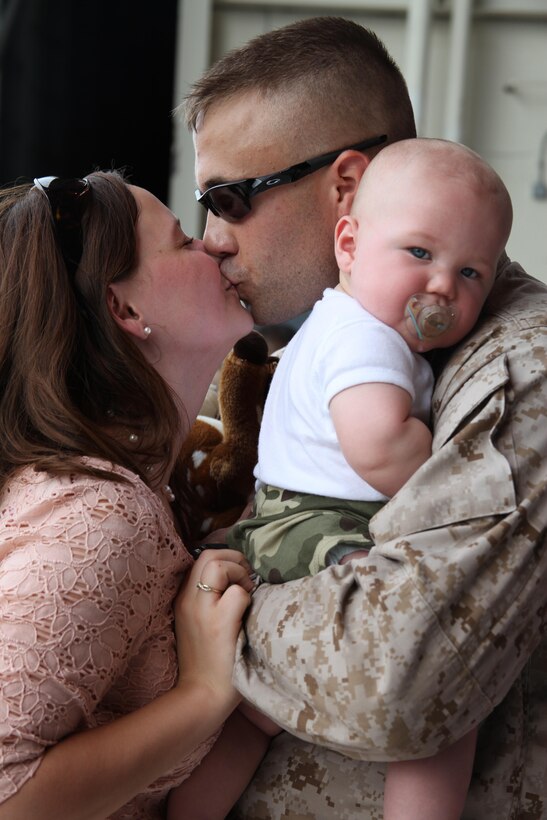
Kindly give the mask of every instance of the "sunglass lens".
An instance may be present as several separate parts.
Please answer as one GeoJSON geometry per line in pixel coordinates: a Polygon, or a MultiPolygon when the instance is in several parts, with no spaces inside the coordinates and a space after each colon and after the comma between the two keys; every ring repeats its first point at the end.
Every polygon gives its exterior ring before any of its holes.
{"type": "Polygon", "coordinates": [[[209,191],[209,200],[208,205],[215,214],[228,221],[236,221],[243,218],[250,210],[250,204],[248,198],[244,192],[236,186],[230,185],[220,185],[209,191]]]}
{"type": "Polygon", "coordinates": [[[79,264],[82,254],[82,217],[89,203],[92,188],[86,179],[66,179],[54,177],[43,177],[34,180],[35,186],[44,193],[49,202],[56,229],[58,243],[69,274],[73,275],[79,264]]]}
{"type": "Polygon", "coordinates": [[[86,199],[90,189],[89,183],[85,180],[73,179],[75,180],[54,179],[45,190],[51,205],[55,221],[65,229],[79,228],[82,216],[88,204],[86,199]]]}

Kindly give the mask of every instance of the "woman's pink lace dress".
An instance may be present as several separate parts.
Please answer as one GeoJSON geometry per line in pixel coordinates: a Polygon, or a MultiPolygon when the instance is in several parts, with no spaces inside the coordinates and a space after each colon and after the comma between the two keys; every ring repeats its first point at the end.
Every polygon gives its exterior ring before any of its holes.
{"type": "MultiPolygon", "coordinates": [[[[36,771],[47,748],[69,734],[106,723],[145,704],[172,687],[178,674],[171,606],[183,574],[192,562],[160,500],[135,474],[117,466],[113,471],[127,479],[127,483],[78,475],[54,477],[25,468],[6,487],[0,497],[0,803],[16,792],[36,771]]],[[[116,819],[159,818],[167,791],[186,777],[211,747],[214,737],[196,750],[175,770],[114,815],[116,819]]],[[[82,459],[90,464],[107,469],[111,466],[95,459],[82,459]]]]}

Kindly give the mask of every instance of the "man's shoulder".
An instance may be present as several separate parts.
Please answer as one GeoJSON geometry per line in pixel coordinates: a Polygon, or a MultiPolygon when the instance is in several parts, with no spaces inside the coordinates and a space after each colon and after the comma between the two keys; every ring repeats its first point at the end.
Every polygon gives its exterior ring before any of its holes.
{"type": "Polygon", "coordinates": [[[501,330],[503,326],[514,329],[547,326],[547,284],[538,280],[527,274],[521,266],[516,262],[506,259],[503,264],[494,286],[485,306],[484,315],[486,324],[497,323],[501,330]]]}
{"type": "Polygon", "coordinates": [[[480,319],[473,331],[457,347],[447,351],[439,351],[440,356],[432,361],[437,376],[434,405],[438,410],[453,398],[458,397],[458,414],[465,411],[467,403],[476,407],[495,387],[517,378],[522,383],[541,382],[541,392],[547,390],[545,363],[547,359],[547,285],[526,274],[519,264],[506,259],[480,319]],[[463,401],[464,391],[468,401],[463,401]]]}
{"type": "Polygon", "coordinates": [[[531,340],[535,340],[536,347],[547,347],[547,285],[528,275],[518,263],[506,259],[498,274],[494,287],[485,305],[478,323],[468,336],[455,348],[448,352],[448,361],[441,351],[440,364],[457,367],[465,363],[473,370],[501,355],[520,356],[523,350],[529,349],[531,340]]]}

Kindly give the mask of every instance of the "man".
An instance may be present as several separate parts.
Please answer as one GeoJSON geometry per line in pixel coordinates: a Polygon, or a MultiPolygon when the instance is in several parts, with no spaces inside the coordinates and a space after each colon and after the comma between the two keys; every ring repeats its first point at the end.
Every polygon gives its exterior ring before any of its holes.
{"type": "MultiPolygon", "coordinates": [[[[547,320],[547,290],[505,257],[478,328],[438,364],[433,417],[433,457],[372,520],[371,533],[376,545],[367,559],[331,567],[311,578],[258,590],[246,626],[248,646],[242,645],[236,663],[236,682],[245,697],[301,740],[285,734],[277,738],[239,808],[241,818],[381,818],[384,761],[431,756],[480,724],[474,775],[463,816],[466,820],[547,819],[547,711],[545,707],[545,615],[547,490],[542,458],[547,449],[547,320]]],[[[222,257],[222,271],[249,303],[257,323],[279,322],[306,309],[338,278],[332,239],[337,218],[348,212],[357,186],[373,155],[386,143],[416,135],[404,79],[373,34],[343,18],[314,18],[265,34],[220,61],[195,86],[187,103],[187,120],[195,135],[197,180],[203,204],[209,209],[205,240],[208,249],[222,257]]]]}

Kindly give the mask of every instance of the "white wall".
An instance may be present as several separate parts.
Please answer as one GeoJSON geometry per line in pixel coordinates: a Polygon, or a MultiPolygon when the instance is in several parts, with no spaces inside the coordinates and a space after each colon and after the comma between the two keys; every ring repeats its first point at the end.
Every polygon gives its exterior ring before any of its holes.
{"type": "MultiPolygon", "coordinates": [[[[541,140],[547,129],[547,0],[475,0],[469,31],[462,122],[460,139],[487,159],[502,176],[512,196],[515,214],[514,226],[508,245],[509,254],[522,263],[529,272],[547,282],[547,199],[533,199],[532,190],[538,176],[538,159],[541,140]]],[[[318,0],[298,3],[221,0],[179,0],[181,4],[181,30],[179,42],[188,57],[179,61],[177,103],[191,81],[200,74],[207,63],[258,34],[296,20],[319,14],[334,14],[347,17],[373,29],[382,39],[407,77],[412,46],[407,40],[406,3],[387,0],[368,2],[318,0]]],[[[446,131],[446,103],[449,78],[452,3],[462,0],[431,0],[432,17],[425,86],[420,100],[423,106],[421,134],[428,136],[454,136],[446,131]]],[[[201,218],[193,197],[193,148],[180,123],[177,130],[171,204],[192,233],[200,230],[201,218]]]]}

